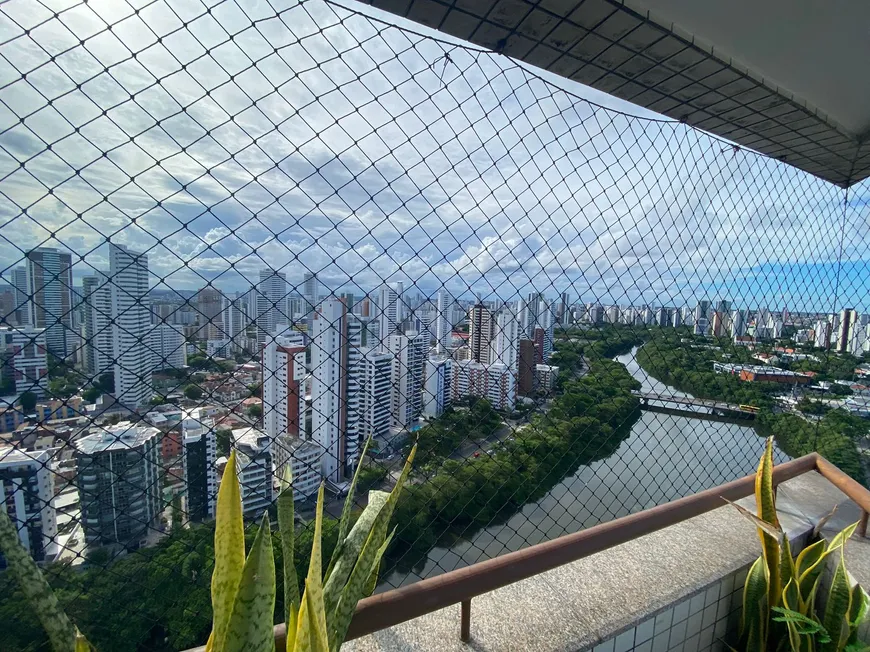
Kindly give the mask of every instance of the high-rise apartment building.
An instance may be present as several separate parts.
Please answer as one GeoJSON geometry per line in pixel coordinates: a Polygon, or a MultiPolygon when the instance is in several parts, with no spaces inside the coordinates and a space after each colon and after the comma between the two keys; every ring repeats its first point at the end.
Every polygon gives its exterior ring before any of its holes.
{"type": "Polygon", "coordinates": [[[515,376],[507,366],[499,363],[489,364],[478,363],[470,360],[455,363],[453,367],[452,386],[452,399],[456,401],[471,396],[486,398],[496,410],[512,411],[514,407],[517,393],[515,376]]]}
{"type": "Polygon", "coordinates": [[[849,344],[852,338],[852,332],[858,322],[858,314],[856,310],[850,308],[841,310],[839,318],[839,324],[837,332],[837,340],[836,345],[838,353],[845,353],[849,352],[849,344]]]}
{"type": "Polygon", "coordinates": [[[183,327],[167,323],[158,323],[150,327],[147,336],[147,348],[151,358],[149,367],[154,371],[174,369],[179,370],[184,368],[187,364],[186,340],[183,327]]]}
{"type": "Polygon", "coordinates": [[[358,430],[360,440],[364,442],[369,438],[387,438],[391,423],[391,387],[393,354],[373,348],[363,349],[358,368],[354,371],[359,377],[360,397],[358,401],[358,430]]]}
{"type": "MultiPolygon", "coordinates": [[[[340,482],[352,469],[358,450],[358,441],[350,441],[349,432],[356,432],[356,424],[349,424],[349,401],[348,390],[351,362],[359,358],[360,328],[351,328],[352,317],[348,314],[345,304],[337,298],[329,297],[322,302],[315,312],[311,345],[312,409],[312,439],[318,443],[324,451],[321,460],[321,475],[332,482],[340,482]]],[[[353,320],[358,327],[360,322],[353,320]]]]}
{"type": "Polygon", "coordinates": [[[491,349],[496,333],[496,321],[492,311],[483,304],[479,302],[471,308],[469,331],[469,345],[471,353],[471,359],[476,362],[487,364],[491,361],[491,349]]]}
{"type": "MultiPolygon", "coordinates": [[[[1,447],[0,452],[0,499],[0,509],[4,509],[18,532],[19,540],[35,561],[40,562],[52,560],[57,554],[55,539],[57,533],[57,520],[54,505],[53,474],[49,466],[52,456],[49,451],[25,451],[11,447],[1,447]]],[[[0,554],[0,569],[5,568],[5,561],[0,554]]]]}
{"type": "Polygon", "coordinates": [[[490,361],[504,364],[515,372],[518,370],[519,358],[519,344],[521,337],[521,325],[519,317],[510,307],[506,306],[496,315],[495,332],[494,337],[491,343],[490,361]]]}
{"type": "Polygon", "coordinates": [[[429,358],[426,362],[423,401],[423,414],[430,418],[436,418],[441,416],[446,408],[451,405],[452,395],[452,376],[453,360],[446,358],[429,358]]]}
{"type": "Polygon", "coordinates": [[[231,353],[236,353],[242,350],[247,341],[246,329],[249,322],[244,297],[238,297],[234,298],[224,297],[221,314],[223,338],[229,341],[228,347],[231,353]]]}
{"type": "Polygon", "coordinates": [[[77,470],[76,479],[81,505],[81,522],[88,547],[117,546],[133,550],[144,544],[150,528],[154,527],[161,511],[160,450],[161,432],[156,428],[134,426],[127,421],[113,426],[105,427],[102,432],[73,440],[77,470]]]}
{"type": "Polygon", "coordinates": [[[262,354],[263,398],[263,414],[265,431],[273,440],[280,435],[299,437],[305,435],[305,406],[304,383],[306,376],[306,352],[303,335],[299,332],[288,329],[267,342],[262,354]]]}
{"type": "Polygon", "coordinates": [[[105,274],[100,273],[89,276],[83,278],[83,326],[82,330],[84,341],[84,366],[91,379],[97,379],[101,374],[113,372],[114,350],[112,320],[112,300],[111,287],[105,274]]]}
{"type": "Polygon", "coordinates": [[[271,447],[272,442],[267,434],[253,427],[232,430],[231,435],[232,445],[236,452],[236,468],[239,480],[243,514],[247,518],[259,518],[271,504],[273,499],[273,463],[271,447]]]}
{"type": "Polygon", "coordinates": [[[29,391],[42,398],[48,390],[48,360],[46,348],[45,329],[37,329],[27,326],[20,328],[0,327],[0,379],[11,377],[14,381],[15,390],[18,394],[29,391]]]}
{"type": "Polygon", "coordinates": [[[203,416],[201,410],[197,409],[185,415],[181,422],[182,432],[182,461],[186,503],[187,518],[191,521],[201,522],[215,517],[216,498],[218,486],[216,467],[216,435],[213,419],[203,416]]]}
{"type": "Polygon", "coordinates": [[[29,313],[30,309],[28,300],[29,292],[26,267],[17,267],[11,270],[11,284],[14,290],[13,299],[12,314],[18,326],[23,326],[29,324],[30,317],[29,313]]]}
{"type": "Polygon", "coordinates": [[[731,328],[731,335],[733,338],[746,336],[746,316],[744,310],[735,310],[732,315],[731,328]]]}
{"type": "Polygon", "coordinates": [[[521,396],[530,396],[534,390],[535,371],[536,367],[535,357],[535,345],[533,341],[528,339],[520,339],[518,349],[517,380],[517,393],[521,396]]]}
{"type": "Polygon", "coordinates": [[[435,320],[436,352],[440,355],[445,355],[449,351],[452,332],[451,314],[453,301],[446,290],[442,289],[438,291],[435,320]]]}
{"type": "Polygon", "coordinates": [[[224,306],[224,295],[214,287],[204,287],[196,294],[195,309],[199,326],[197,337],[204,340],[213,340],[224,339],[222,311],[224,306]]]}
{"type": "Polygon", "coordinates": [[[147,345],[147,337],[152,325],[147,295],[149,288],[148,259],[146,255],[131,251],[124,246],[109,243],[112,315],[113,365],[115,380],[115,397],[121,405],[134,409],[147,403],[152,396],[151,375],[153,361],[147,345]]]}
{"type": "Polygon", "coordinates": [[[29,299],[28,304],[29,315],[28,322],[32,327],[45,329],[46,345],[49,353],[63,360],[73,353],[68,340],[72,334],[73,288],[71,255],[53,248],[43,247],[26,252],[27,287],[29,299]]]}
{"type": "Polygon", "coordinates": [[[319,300],[319,281],[315,273],[308,272],[304,274],[302,293],[303,305],[303,320],[307,327],[310,334],[313,326],[313,316],[319,300]]]}
{"type": "Polygon", "coordinates": [[[423,389],[428,343],[426,336],[410,330],[408,333],[391,335],[388,342],[389,351],[393,354],[392,389],[391,407],[392,415],[392,426],[409,430],[417,421],[422,411],[423,389]]]}
{"type": "Polygon", "coordinates": [[[257,287],[256,308],[257,342],[261,349],[274,334],[278,327],[289,323],[286,313],[287,283],[285,274],[271,269],[262,269],[260,273],[260,279],[257,287]]]}
{"type": "Polygon", "coordinates": [[[385,283],[379,290],[378,305],[379,335],[384,347],[388,338],[397,331],[398,325],[401,321],[400,316],[399,295],[396,290],[385,283]]]}
{"type": "Polygon", "coordinates": [[[568,292],[563,292],[560,297],[560,302],[557,315],[558,320],[560,324],[565,325],[570,324],[570,298],[568,292]]]}
{"type": "Polygon", "coordinates": [[[284,477],[285,469],[289,463],[291,469],[294,500],[299,501],[310,497],[317,492],[321,482],[320,467],[320,459],[325,452],[316,442],[289,435],[281,435],[272,442],[273,461],[275,477],[280,480],[284,477]]]}

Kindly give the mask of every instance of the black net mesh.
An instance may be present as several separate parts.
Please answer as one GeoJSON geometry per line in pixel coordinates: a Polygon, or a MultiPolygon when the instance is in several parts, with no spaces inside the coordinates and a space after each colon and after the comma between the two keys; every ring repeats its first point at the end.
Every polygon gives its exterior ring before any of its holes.
{"type": "MultiPolygon", "coordinates": [[[[867,431],[868,272],[866,183],[847,191],[676,122],[631,114],[640,110],[576,86],[567,89],[512,60],[330,2],[69,1],[17,0],[0,6],[0,345],[2,385],[0,471],[7,511],[77,625],[100,650],[181,649],[203,643],[209,634],[214,499],[229,450],[237,449],[246,515],[253,520],[271,507],[284,466],[292,466],[298,500],[299,577],[305,576],[314,492],[326,481],[329,515],[338,516],[348,480],[358,464],[364,489],[391,489],[411,442],[420,442],[414,473],[394,518],[399,529],[382,570],[380,589],[396,587],[672,500],[753,472],[765,435],[776,435],[778,460],[818,450],[854,477],[865,479],[859,447],[867,431]]],[[[10,579],[0,576],[4,649],[47,649],[40,627],[10,579]]],[[[326,546],[334,545],[335,523],[327,521],[326,546]]]]}

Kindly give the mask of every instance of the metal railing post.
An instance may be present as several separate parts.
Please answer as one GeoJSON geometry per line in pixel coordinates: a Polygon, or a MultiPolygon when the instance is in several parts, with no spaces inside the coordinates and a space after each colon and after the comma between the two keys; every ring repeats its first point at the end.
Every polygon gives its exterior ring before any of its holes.
{"type": "Polygon", "coordinates": [[[469,642],[470,638],[470,628],[471,606],[471,599],[461,601],[461,620],[460,639],[464,642],[469,642]]]}

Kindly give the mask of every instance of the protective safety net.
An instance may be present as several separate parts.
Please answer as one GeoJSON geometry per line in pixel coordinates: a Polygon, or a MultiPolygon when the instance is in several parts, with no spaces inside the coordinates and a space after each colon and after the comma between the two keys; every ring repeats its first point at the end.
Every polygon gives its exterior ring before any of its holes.
{"type": "MultiPolygon", "coordinates": [[[[766,436],[774,434],[780,461],[816,450],[863,482],[859,445],[867,432],[870,331],[867,185],[844,190],[783,164],[614,99],[590,101],[590,90],[371,9],[320,0],[285,2],[170,0],[14,0],[0,6],[0,474],[6,511],[76,625],[101,650],[179,650],[203,644],[210,633],[215,497],[233,450],[250,534],[268,512],[278,541],[274,507],[286,466],[293,471],[298,577],[306,576],[316,492],[325,485],[325,545],[329,551],[350,480],[359,467],[358,505],[364,506],[368,490],[392,490],[412,443],[419,449],[392,521],[397,530],[381,568],[380,589],[396,587],[607,521],[753,473],[766,436]]],[[[2,649],[48,650],[41,627],[12,580],[0,572],[2,649]]]]}

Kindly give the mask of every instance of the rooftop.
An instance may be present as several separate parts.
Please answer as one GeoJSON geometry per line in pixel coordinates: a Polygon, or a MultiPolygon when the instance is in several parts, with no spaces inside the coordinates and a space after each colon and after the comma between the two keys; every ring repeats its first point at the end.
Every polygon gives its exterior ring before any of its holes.
{"type": "Polygon", "coordinates": [[[136,449],[161,434],[157,428],[151,427],[135,426],[128,422],[121,422],[115,425],[101,428],[101,432],[73,440],[73,444],[80,453],[91,455],[108,451],[118,451],[136,449]]]}

